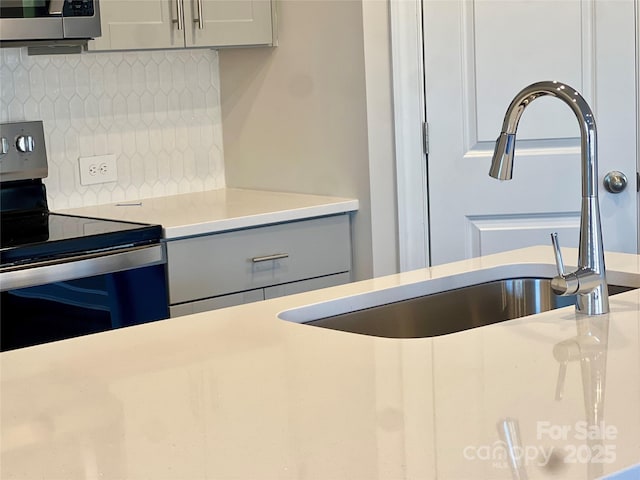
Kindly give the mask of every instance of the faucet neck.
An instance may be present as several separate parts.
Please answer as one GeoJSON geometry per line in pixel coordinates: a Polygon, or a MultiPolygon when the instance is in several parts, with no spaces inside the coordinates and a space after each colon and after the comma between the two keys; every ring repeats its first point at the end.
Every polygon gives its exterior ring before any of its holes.
{"type": "Polygon", "coordinates": [[[559,99],[569,106],[574,113],[578,121],[581,135],[581,159],[582,197],[597,198],[598,193],[597,182],[597,129],[594,115],[590,107],[582,95],[570,86],[559,82],[551,81],[544,81],[535,83],[525,88],[513,99],[506,112],[502,128],[502,132],[508,135],[515,135],[521,115],[527,107],[537,98],[548,95],[559,99]]]}

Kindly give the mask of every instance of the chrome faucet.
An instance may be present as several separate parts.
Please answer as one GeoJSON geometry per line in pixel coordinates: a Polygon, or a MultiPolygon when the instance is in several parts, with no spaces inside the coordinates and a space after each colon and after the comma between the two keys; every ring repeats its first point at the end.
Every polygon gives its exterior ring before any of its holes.
{"type": "Polygon", "coordinates": [[[559,275],[552,279],[552,288],[557,294],[565,296],[577,294],[576,311],[590,315],[603,314],[609,312],[608,290],[606,281],[603,242],[598,200],[597,173],[597,134],[595,118],[586,100],[572,87],[556,81],[545,81],[532,84],[517,94],[509,106],[505,115],[501,133],[497,140],[489,175],[499,180],[508,180],[512,178],[516,133],[519,120],[526,107],[539,97],[548,95],[560,99],[568,105],[576,116],[579,123],[581,135],[581,160],[582,194],[578,267],[576,271],[569,273],[565,272],[556,233],[552,234],[552,241],[559,275]]]}

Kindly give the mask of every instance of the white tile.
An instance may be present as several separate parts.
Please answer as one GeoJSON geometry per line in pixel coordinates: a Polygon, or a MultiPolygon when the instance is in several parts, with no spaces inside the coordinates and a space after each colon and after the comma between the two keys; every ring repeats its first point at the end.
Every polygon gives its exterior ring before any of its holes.
{"type": "MultiPolygon", "coordinates": [[[[99,98],[104,94],[104,79],[102,66],[96,62],[90,62],[91,64],[89,67],[89,80],[91,92],[94,97],[99,98]]],[[[94,56],[86,56],[86,58],[94,58],[94,56]]]]}
{"type": "Polygon", "coordinates": [[[55,123],[56,127],[64,129],[69,128],[71,121],[71,114],[68,100],[62,97],[58,97],[54,103],[54,107],[55,123]]]}
{"type": "Polygon", "coordinates": [[[166,94],[161,92],[157,92],[154,97],[155,113],[155,118],[160,124],[164,123],[167,117],[168,107],[168,100],[166,94]]]}
{"type": "Polygon", "coordinates": [[[171,177],[170,164],[170,158],[168,152],[162,151],[155,156],[155,160],[158,168],[158,179],[164,186],[171,177]]]}
{"type": "Polygon", "coordinates": [[[76,94],[75,69],[69,63],[65,63],[59,68],[60,84],[60,91],[63,97],[69,100],[76,94]]]}
{"type": "Polygon", "coordinates": [[[76,90],[75,91],[77,95],[84,99],[91,93],[90,76],[90,71],[84,63],[81,63],[74,69],[75,75],[76,90]]]}
{"type": "Polygon", "coordinates": [[[80,61],[80,56],[76,55],[66,55],[65,57],[64,55],[65,64],[72,68],[72,69],[76,69],[81,62],[80,61]]]}
{"type": "Polygon", "coordinates": [[[185,177],[184,165],[183,161],[182,156],[179,152],[175,151],[170,156],[170,178],[180,181],[185,177]]]}
{"type": "Polygon", "coordinates": [[[184,66],[183,62],[174,62],[172,66],[172,89],[179,92],[184,91],[186,84],[184,66]]]}
{"type": "Polygon", "coordinates": [[[24,102],[30,95],[30,85],[29,72],[26,68],[18,67],[13,73],[13,79],[15,87],[15,99],[19,100],[20,102],[24,102]]]}
{"type": "Polygon", "coordinates": [[[19,99],[15,98],[8,104],[8,108],[9,118],[12,120],[25,120],[23,104],[19,99]]]}
{"type": "Polygon", "coordinates": [[[42,69],[38,64],[32,66],[29,70],[30,88],[30,92],[29,96],[35,101],[40,102],[45,95],[45,81],[42,69]]]}
{"type": "Polygon", "coordinates": [[[154,183],[158,176],[158,168],[157,161],[152,157],[143,157],[144,167],[144,174],[145,182],[154,183]]]}
{"type": "Polygon", "coordinates": [[[80,55],[64,55],[29,57],[24,49],[1,49],[0,54],[0,122],[43,119],[49,160],[49,176],[46,180],[50,207],[55,209],[95,204],[119,200],[196,191],[224,186],[224,164],[222,154],[218,84],[218,54],[211,50],[87,53],[80,55]],[[115,183],[85,187],[79,185],[77,156],[111,153],[118,155],[119,181],[115,183]]]}
{"type": "Polygon", "coordinates": [[[48,98],[43,98],[41,102],[39,102],[39,110],[40,120],[44,121],[45,126],[49,124],[54,124],[55,117],[54,110],[54,105],[52,99],[48,98]]]}
{"type": "Polygon", "coordinates": [[[112,200],[111,192],[107,190],[104,189],[99,191],[98,196],[97,203],[99,204],[110,203],[112,200]]]}
{"type": "Polygon", "coordinates": [[[192,181],[197,178],[196,165],[195,156],[194,151],[188,148],[183,151],[184,176],[187,180],[192,181]]]}
{"type": "Polygon", "coordinates": [[[144,161],[141,156],[136,153],[131,158],[130,167],[131,165],[131,183],[136,186],[140,188],[145,182],[145,170],[144,161]]]}
{"type": "Polygon", "coordinates": [[[97,98],[93,96],[88,96],[90,97],[85,98],[83,106],[86,124],[89,129],[97,134],[104,134],[104,132],[99,129],[100,122],[99,119],[100,109],[97,98]]]}
{"type": "Polygon", "coordinates": [[[153,187],[147,184],[143,184],[140,188],[140,197],[143,198],[148,198],[153,196],[153,187]]]}
{"type": "Polygon", "coordinates": [[[24,116],[26,120],[39,120],[39,113],[38,104],[33,98],[29,98],[24,102],[23,106],[24,112],[24,116]]]}
{"type": "Polygon", "coordinates": [[[94,146],[94,151],[99,155],[111,154],[112,153],[109,147],[107,139],[107,135],[104,131],[100,131],[93,134],[94,146]]]}
{"type": "Polygon", "coordinates": [[[127,96],[127,117],[130,124],[135,128],[137,128],[141,122],[141,109],[139,96],[134,91],[127,96]]]}
{"type": "Polygon", "coordinates": [[[159,79],[158,64],[153,61],[149,61],[144,65],[145,71],[145,80],[146,84],[145,91],[156,91],[159,87],[159,79]]]}
{"type": "Polygon", "coordinates": [[[113,99],[113,113],[114,117],[120,121],[122,118],[126,116],[128,110],[127,101],[125,97],[121,92],[117,92],[113,99]]]}
{"type": "Polygon", "coordinates": [[[201,58],[198,63],[198,81],[201,87],[205,89],[212,85],[212,71],[210,59],[205,58],[201,58]]]}
{"type": "Polygon", "coordinates": [[[160,84],[160,88],[163,93],[168,94],[173,90],[172,77],[172,67],[170,63],[166,60],[159,63],[158,67],[160,84]]]}
{"type": "Polygon", "coordinates": [[[176,148],[176,133],[175,129],[171,128],[169,129],[165,129],[163,134],[162,139],[164,150],[170,154],[174,153],[176,148]]]}
{"type": "Polygon", "coordinates": [[[139,128],[135,131],[136,151],[139,153],[146,159],[154,161],[153,156],[148,155],[150,147],[149,142],[149,136],[148,131],[144,128],[139,128]]]}
{"type": "Polygon", "coordinates": [[[112,132],[110,131],[107,135],[107,143],[108,147],[107,148],[109,153],[115,154],[118,156],[122,151],[122,140],[121,136],[119,132],[112,132]]]}
{"type": "MultiPolygon", "coordinates": [[[[75,158],[80,156],[80,150],[78,140],[78,136],[76,132],[69,130],[65,132],[61,132],[61,136],[63,137],[64,141],[64,153],[71,158],[75,158]]],[[[51,151],[52,147],[49,147],[48,151],[51,151]]],[[[56,147],[53,147],[54,152],[56,147]]],[[[53,121],[52,124],[56,124],[53,121]]],[[[59,134],[53,134],[57,136],[59,134]]]]}
{"type": "Polygon", "coordinates": [[[149,137],[150,151],[155,154],[157,154],[162,151],[162,136],[163,132],[158,128],[152,126],[152,127],[147,130],[149,137]]]}
{"type": "Polygon", "coordinates": [[[2,54],[2,67],[7,69],[10,71],[14,71],[20,64],[20,49],[9,48],[0,50],[2,54]]]}
{"type": "Polygon", "coordinates": [[[2,102],[12,99],[15,95],[13,76],[12,71],[5,67],[4,63],[0,65],[0,98],[4,101],[2,102]]]}
{"type": "Polygon", "coordinates": [[[140,99],[140,103],[141,115],[140,119],[145,128],[149,129],[155,127],[155,113],[153,110],[154,100],[147,91],[140,99]]]}
{"type": "Polygon", "coordinates": [[[116,69],[116,65],[110,61],[103,66],[104,90],[106,94],[110,97],[115,96],[119,92],[119,88],[116,69]]]}
{"type": "Polygon", "coordinates": [[[131,163],[130,159],[119,156],[118,159],[119,160],[117,168],[118,172],[118,184],[126,187],[135,186],[131,179],[131,163]]]}
{"type": "Polygon", "coordinates": [[[122,132],[122,146],[123,152],[127,155],[133,156],[136,152],[135,133],[132,128],[131,128],[123,122],[120,126],[124,129],[122,132]]]}
{"type": "Polygon", "coordinates": [[[75,95],[69,100],[69,107],[70,119],[73,121],[78,121],[80,124],[85,123],[86,119],[84,104],[83,100],[79,96],[75,95]]]}

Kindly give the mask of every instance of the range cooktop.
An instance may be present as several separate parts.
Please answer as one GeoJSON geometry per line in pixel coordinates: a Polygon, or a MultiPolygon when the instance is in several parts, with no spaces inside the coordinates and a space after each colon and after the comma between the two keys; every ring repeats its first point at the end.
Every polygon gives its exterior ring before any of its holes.
{"type": "Polygon", "coordinates": [[[48,175],[48,168],[42,121],[0,124],[0,240],[0,266],[2,270],[20,268],[35,263],[96,254],[126,248],[138,247],[160,242],[162,235],[162,226],[151,225],[115,220],[58,214],[49,211],[45,186],[41,179],[48,175]]]}
{"type": "Polygon", "coordinates": [[[112,220],[59,214],[48,212],[26,214],[2,215],[0,230],[1,243],[0,252],[0,263],[2,267],[25,264],[73,256],[90,254],[145,245],[159,242],[162,237],[162,227],[158,225],[151,225],[112,220]]]}

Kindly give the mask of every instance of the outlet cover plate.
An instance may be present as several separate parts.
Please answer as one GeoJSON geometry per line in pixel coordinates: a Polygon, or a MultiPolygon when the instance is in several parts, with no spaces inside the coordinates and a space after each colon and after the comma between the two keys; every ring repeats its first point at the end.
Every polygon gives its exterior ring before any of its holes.
{"type": "Polygon", "coordinates": [[[112,154],[79,158],[80,183],[85,186],[104,183],[117,182],[117,170],[116,155],[112,154]]]}

